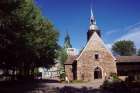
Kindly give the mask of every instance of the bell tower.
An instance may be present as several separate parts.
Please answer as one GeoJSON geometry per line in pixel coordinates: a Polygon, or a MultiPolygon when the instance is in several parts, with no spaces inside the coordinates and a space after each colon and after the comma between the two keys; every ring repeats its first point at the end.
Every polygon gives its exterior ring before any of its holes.
{"type": "Polygon", "coordinates": [[[95,31],[101,38],[101,35],[100,30],[96,24],[96,20],[94,15],[93,14],[92,7],[91,9],[91,15],[90,20],[90,24],[87,34],[87,40],[88,42],[90,38],[95,31]]]}

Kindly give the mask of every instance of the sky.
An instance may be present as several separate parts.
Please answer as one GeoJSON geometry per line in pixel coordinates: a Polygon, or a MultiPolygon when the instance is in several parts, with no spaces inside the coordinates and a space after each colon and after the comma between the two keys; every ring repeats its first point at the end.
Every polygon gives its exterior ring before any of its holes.
{"type": "Polygon", "coordinates": [[[113,43],[120,40],[131,40],[135,42],[136,48],[140,48],[140,0],[36,0],[36,3],[38,7],[39,7],[41,11],[43,16],[51,21],[60,34],[59,37],[59,43],[62,47],[63,46],[65,37],[67,31],[69,34],[71,39],[71,43],[73,47],[79,49],[79,50],[84,47],[87,42],[87,32],[89,28],[90,8],[92,7],[96,21],[97,25],[101,30],[102,38],[107,46],[110,48],[113,43]]]}

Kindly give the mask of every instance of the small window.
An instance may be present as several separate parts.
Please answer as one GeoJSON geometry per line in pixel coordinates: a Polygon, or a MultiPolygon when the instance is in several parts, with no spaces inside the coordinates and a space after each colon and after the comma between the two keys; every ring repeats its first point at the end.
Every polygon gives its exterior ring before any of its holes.
{"type": "Polygon", "coordinates": [[[97,54],[95,54],[95,59],[98,60],[99,59],[99,55],[97,54]]]}

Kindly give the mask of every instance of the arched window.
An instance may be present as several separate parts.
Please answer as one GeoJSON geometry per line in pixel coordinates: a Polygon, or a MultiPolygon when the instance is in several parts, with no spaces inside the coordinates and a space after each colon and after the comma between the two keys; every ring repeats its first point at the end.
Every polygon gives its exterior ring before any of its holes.
{"type": "Polygon", "coordinates": [[[102,77],[102,72],[101,68],[97,67],[94,69],[94,79],[101,79],[102,77]]]}

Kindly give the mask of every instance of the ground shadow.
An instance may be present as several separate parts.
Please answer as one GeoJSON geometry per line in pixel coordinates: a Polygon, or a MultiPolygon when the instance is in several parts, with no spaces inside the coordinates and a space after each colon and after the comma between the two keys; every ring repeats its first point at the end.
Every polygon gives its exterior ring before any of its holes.
{"type": "Polygon", "coordinates": [[[16,80],[14,81],[1,81],[0,84],[0,93],[47,93],[47,92],[43,90],[49,88],[44,84],[49,83],[58,83],[58,81],[54,80],[16,80]]]}
{"type": "Polygon", "coordinates": [[[96,89],[95,89],[91,87],[87,88],[88,87],[77,88],[69,86],[66,86],[62,88],[58,88],[59,92],[60,93],[140,93],[140,83],[138,82],[116,82],[112,83],[104,83],[103,86],[102,84],[100,88],[96,89]]]}
{"type": "Polygon", "coordinates": [[[23,81],[10,81],[0,82],[0,93],[140,93],[140,83],[136,82],[131,83],[127,82],[128,83],[124,82],[120,82],[110,83],[111,84],[107,83],[104,83],[100,88],[96,89],[92,87],[88,87],[84,86],[80,88],[79,88],[72,86],[67,86],[69,85],[62,87],[49,86],[50,83],[56,83],[56,84],[60,82],[53,80],[30,80],[26,81],[25,80],[23,81]]]}
{"type": "Polygon", "coordinates": [[[99,91],[101,90],[99,89],[94,89],[91,87],[89,88],[85,87],[79,88],[75,88],[70,86],[66,86],[64,87],[60,89],[59,88],[59,93],[101,93],[99,91]]]}

